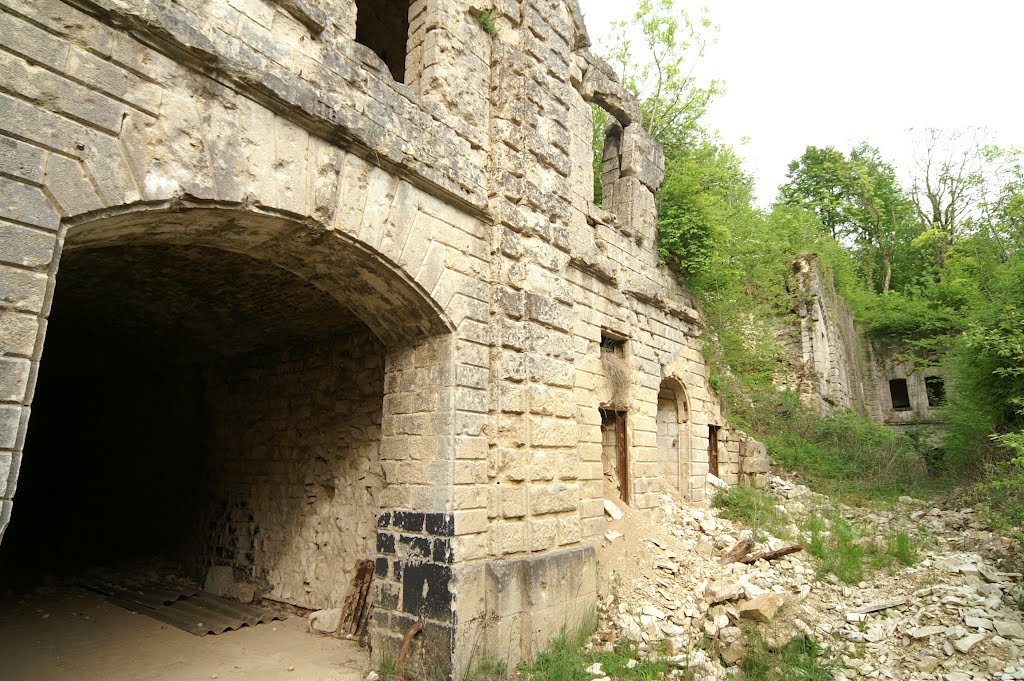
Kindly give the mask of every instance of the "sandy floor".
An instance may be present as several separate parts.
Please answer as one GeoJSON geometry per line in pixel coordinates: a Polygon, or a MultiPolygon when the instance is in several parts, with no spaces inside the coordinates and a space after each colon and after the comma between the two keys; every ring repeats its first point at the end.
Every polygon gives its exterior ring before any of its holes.
{"type": "Polygon", "coordinates": [[[63,589],[47,595],[0,599],[0,676],[6,681],[183,681],[215,679],[230,681],[358,681],[369,667],[367,651],[350,642],[306,633],[306,620],[296,617],[213,636],[198,637],[106,602],[101,596],[78,589],[63,589]]]}

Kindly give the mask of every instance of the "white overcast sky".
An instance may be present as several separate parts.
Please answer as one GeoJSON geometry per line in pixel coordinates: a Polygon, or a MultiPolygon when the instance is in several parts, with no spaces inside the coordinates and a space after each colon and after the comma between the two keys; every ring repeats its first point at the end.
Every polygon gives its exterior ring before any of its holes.
{"type": "MultiPolygon", "coordinates": [[[[861,139],[871,142],[906,172],[911,159],[909,128],[986,126],[996,144],[1024,147],[1024,2],[1017,0],[711,0],[702,3],[677,0],[685,8],[705,6],[721,33],[695,72],[704,79],[724,79],[727,91],[709,111],[708,123],[744,157],[746,169],[756,177],[759,203],[770,204],[791,160],[800,156],[807,145],[833,146],[846,151],[861,139]]],[[[612,21],[631,17],[637,0],[580,0],[592,40],[599,50],[612,21]]]]}

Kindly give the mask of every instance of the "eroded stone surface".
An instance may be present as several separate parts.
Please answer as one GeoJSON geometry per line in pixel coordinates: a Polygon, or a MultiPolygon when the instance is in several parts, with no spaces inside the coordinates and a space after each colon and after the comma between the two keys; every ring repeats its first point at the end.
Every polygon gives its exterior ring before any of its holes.
{"type": "MultiPolygon", "coordinates": [[[[417,0],[370,25],[357,0],[117,1],[1,0],[2,77],[0,118],[0,533],[9,521],[18,484],[37,484],[22,456],[54,454],[27,438],[30,406],[39,428],[62,429],[33,399],[40,365],[95,366],[90,381],[148,393],[130,408],[109,407],[109,433],[89,447],[127,452],[130,429],[116,417],[148,418],[148,404],[172,403],[155,445],[146,450],[157,463],[120,487],[137,492],[146,473],[181,491],[159,516],[181,519],[183,561],[200,579],[211,566],[228,569],[258,596],[323,610],[341,606],[357,560],[375,560],[373,651],[392,654],[411,622],[424,620],[411,652],[420,669],[455,675],[480,658],[516,663],[591,609],[595,596],[592,545],[607,533],[603,499],[621,497],[629,508],[656,508],[665,483],[692,501],[705,501],[708,473],[729,484],[766,481],[765,449],[725,424],[701,349],[702,320],[685,289],[660,262],[655,249],[656,192],[664,174],[664,154],[639,124],[639,103],[594,54],[574,0],[501,3],[490,9],[495,29],[486,31],[470,3],[417,0]],[[602,173],[606,210],[593,205],[592,102],[613,113],[602,173]],[[139,371],[158,364],[159,379],[104,381],[105,372],[139,371]],[[98,339],[92,356],[79,338],[98,339]]],[[[83,479],[95,498],[116,500],[116,491],[95,476],[83,479]]],[[[93,394],[56,381],[85,403],[93,394]]],[[[57,458],[38,465],[71,470],[57,458]]]]}

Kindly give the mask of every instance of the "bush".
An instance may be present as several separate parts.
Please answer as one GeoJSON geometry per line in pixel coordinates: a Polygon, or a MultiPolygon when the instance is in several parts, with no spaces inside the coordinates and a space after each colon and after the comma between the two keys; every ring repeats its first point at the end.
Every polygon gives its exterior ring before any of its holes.
{"type": "Polygon", "coordinates": [[[943,478],[930,477],[926,461],[913,440],[847,410],[839,410],[826,417],[818,417],[805,411],[800,416],[778,424],[764,437],[769,453],[773,460],[789,468],[800,470],[829,492],[849,500],[878,499],[892,500],[901,495],[926,496],[949,485],[943,478]]]}
{"type": "Polygon", "coordinates": [[[1010,459],[988,465],[984,481],[976,484],[972,492],[974,499],[981,503],[994,528],[1004,532],[1015,531],[1019,540],[1024,544],[1024,432],[1006,434],[994,438],[1013,453],[1010,459]]]}

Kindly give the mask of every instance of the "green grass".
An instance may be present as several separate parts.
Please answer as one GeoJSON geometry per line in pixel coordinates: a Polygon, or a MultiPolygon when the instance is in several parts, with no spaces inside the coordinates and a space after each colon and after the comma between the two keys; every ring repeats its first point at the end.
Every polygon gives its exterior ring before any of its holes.
{"type": "Polygon", "coordinates": [[[748,630],[746,636],[747,655],[740,665],[743,672],[743,681],[791,681],[795,680],[816,681],[832,681],[834,677],[830,670],[830,665],[822,660],[822,648],[812,639],[802,638],[794,639],[781,649],[773,650],[752,630],[748,630]]]}
{"type": "Polygon", "coordinates": [[[779,391],[772,385],[752,384],[736,374],[722,374],[721,391],[730,419],[738,427],[764,442],[773,464],[799,472],[805,482],[817,491],[851,505],[879,502],[894,502],[903,495],[927,499],[951,492],[955,482],[949,474],[929,470],[927,460],[934,455],[926,437],[902,435],[848,410],[839,410],[825,417],[801,403],[798,395],[791,391],[779,391]]]}
{"type": "MultiPolygon", "coordinates": [[[[535,681],[591,681],[594,677],[586,672],[586,668],[596,662],[601,663],[604,674],[616,680],[635,681],[652,681],[663,677],[670,669],[669,662],[662,660],[642,659],[633,642],[621,641],[610,651],[587,650],[585,646],[590,635],[576,633],[561,635],[531,663],[521,663],[517,669],[525,677],[535,681]],[[630,669],[627,665],[632,658],[639,662],[630,669]]],[[[499,677],[488,677],[495,680],[499,677]]]]}
{"type": "Polygon", "coordinates": [[[906,532],[894,532],[885,537],[883,542],[867,539],[865,534],[844,518],[834,515],[828,520],[818,513],[808,518],[801,528],[811,536],[805,544],[805,550],[817,559],[817,570],[819,579],[831,573],[844,583],[855,584],[862,581],[874,571],[882,569],[893,569],[898,564],[905,566],[916,564],[919,560],[918,550],[912,538],[906,532]]]}
{"type": "Polygon", "coordinates": [[[898,532],[891,535],[887,538],[887,554],[895,558],[897,561],[905,566],[910,566],[919,562],[920,558],[916,547],[908,534],[904,532],[898,532]]]}
{"type": "Polygon", "coordinates": [[[902,494],[926,499],[951,489],[952,484],[947,477],[929,474],[922,445],[917,441],[848,411],[839,411],[823,418],[800,407],[793,407],[789,418],[777,420],[764,437],[771,459],[785,467],[801,471],[816,489],[845,502],[855,504],[876,501],[894,501],[902,494]]]}
{"type": "Polygon", "coordinates": [[[762,490],[746,485],[740,485],[718,490],[713,502],[720,510],[719,515],[724,518],[742,522],[755,531],[755,540],[762,541],[764,536],[757,536],[758,531],[767,532],[779,538],[788,539],[792,538],[789,526],[791,522],[788,516],[777,508],[781,502],[762,490]]]}

